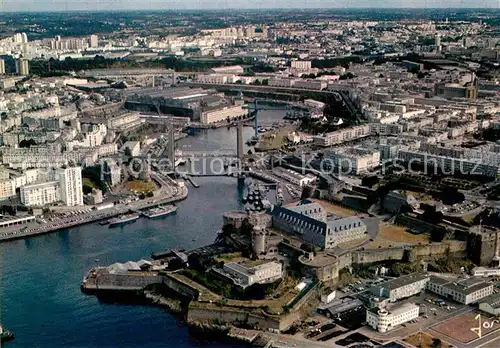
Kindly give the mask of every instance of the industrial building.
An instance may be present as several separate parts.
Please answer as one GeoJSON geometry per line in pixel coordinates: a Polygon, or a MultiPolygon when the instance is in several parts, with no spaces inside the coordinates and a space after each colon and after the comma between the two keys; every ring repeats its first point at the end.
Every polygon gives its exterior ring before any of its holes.
{"type": "Polygon", "coordinates": [[[316,182],[317,178],[313,175],[309,174],[301,174],[293,170],[287,169],[281,167],[273,168],[272,173],[276,176],[285,180],[295,185],[302,186],[316,182]]]}
{"type": "Polygon", "coordinates": [[[249,112],[245,108],[245,106],[239,105],[229,105],[231,106],[226,106],[222,108],[223,109],[218,108],[211,110],[202,111],[200,119],[201,123],[208,124],[216,123],[223,121],[232,120],[239,117],[245,116],[249,112]]]}
{"type": "Polygon", "coordinates": [[[479,310],[480,310],[489,314],[496,316],[500,315],[500,293],[495,293],[486,297],[480,301],[479,306],[479,310]]]}
{"type": "Polygon", "coordinates": [[[428,290],[444,297],[455,300],[457,302],[464,304],[468,304],[477,302],[493,293],[493,284],[485,282],[483,279],[477,277],[473,277],[461,280],[451,281],[438,277],[432,276],[427,284],[428,290]]]}

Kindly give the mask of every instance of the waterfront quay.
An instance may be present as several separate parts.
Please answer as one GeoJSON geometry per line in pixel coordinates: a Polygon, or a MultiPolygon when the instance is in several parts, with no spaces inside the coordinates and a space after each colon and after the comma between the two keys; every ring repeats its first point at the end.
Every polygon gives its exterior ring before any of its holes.
{"type": "Polygon", "coordinates": [[[177,186],[168,194],[144,199],[126,204],[119,204],[107,209],[101,210],[92,210],[89,212],[81,215],[65,217],[53,222],[41,224],[35,223],[24,225],[24,230],[19,227],[0,230],[0,242],[16,239],[39,235],[64,229],[103,220],[124,214],[131,211],[135,211],[157,206],[159,205],[171,203],[186,199],[188,195],[188,189],[184,186],[177,186]]]}

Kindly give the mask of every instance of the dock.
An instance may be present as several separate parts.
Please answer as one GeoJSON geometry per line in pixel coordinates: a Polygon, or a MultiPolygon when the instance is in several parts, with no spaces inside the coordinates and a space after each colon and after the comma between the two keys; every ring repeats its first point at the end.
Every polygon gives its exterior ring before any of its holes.
{"type": "Polygon", "coordinates": [[[133,207],[125,205],[116,206],[109,209],[95,212],[94,210],[84,216],[80,216],[81,220],[74,217],[69,217],[56,222],[41,225],[25,226],[22,231],[15,229],[17,230],[4,231],[0,236],[0,242],[6,241],[39,235],[86,224],[101,221],[127,213],[130,211],[136,211],[169,203],[171,203],[186,199],[188,195],[188,191],[186,187],[182,187],[175,196],[156,197],[136,202],[133,207]]]}

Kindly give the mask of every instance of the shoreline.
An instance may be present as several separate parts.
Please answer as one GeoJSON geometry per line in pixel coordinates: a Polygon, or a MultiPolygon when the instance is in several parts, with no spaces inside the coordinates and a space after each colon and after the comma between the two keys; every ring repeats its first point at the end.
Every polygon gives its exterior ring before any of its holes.
{"type": "Polygon", "coordinates": [[[29,229],[25,232],[13,231],[4,236],[0,236],[0,243],[35,236],[41,235],[69,228],[88,224],[107,219],[124,214],[131,210],[136,210],[150,208],[158,205],[176,202],[186,199],[188,195],[188,191],[187,187],[178,188],[182,191],[181,192],[171,197],[160,199],[156,198],[153,200],[147,200],[136,202],[137,204],[133,206],[132,205],[123,207],[114,207],[109,211],[102,212],[98,211],[94,211],[88,216],[79,220],[73,220],[53,226],[49,225],[43,225],[29,229]]]}

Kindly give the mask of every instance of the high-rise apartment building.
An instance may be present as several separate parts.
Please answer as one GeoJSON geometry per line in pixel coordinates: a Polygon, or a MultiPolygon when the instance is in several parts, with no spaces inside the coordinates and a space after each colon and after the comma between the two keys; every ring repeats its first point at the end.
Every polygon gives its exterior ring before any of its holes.
{"type": "Polygon", "coordinates": [[[24,58],[21,58],[16,60],[16,72],[18,75],[25,76],[29,75],[29,64],[28,59],[24,58]]]}
{"type": "Polygon", "coordinates": [[[57,173],[59,180],[61,195],[61,200],[68,206],[74,206],[83,205],[83,194],[82,175],[82,171],[81,167],[71,167],[67,168],[62,168],[57,171],[57,173]]]}
{"type": "Polygon", "coordinates": [[[91,35],[90,38],[90,47],[93,48],[97,48],[98,46],[98,36],[96,35],[91,35]]]}

